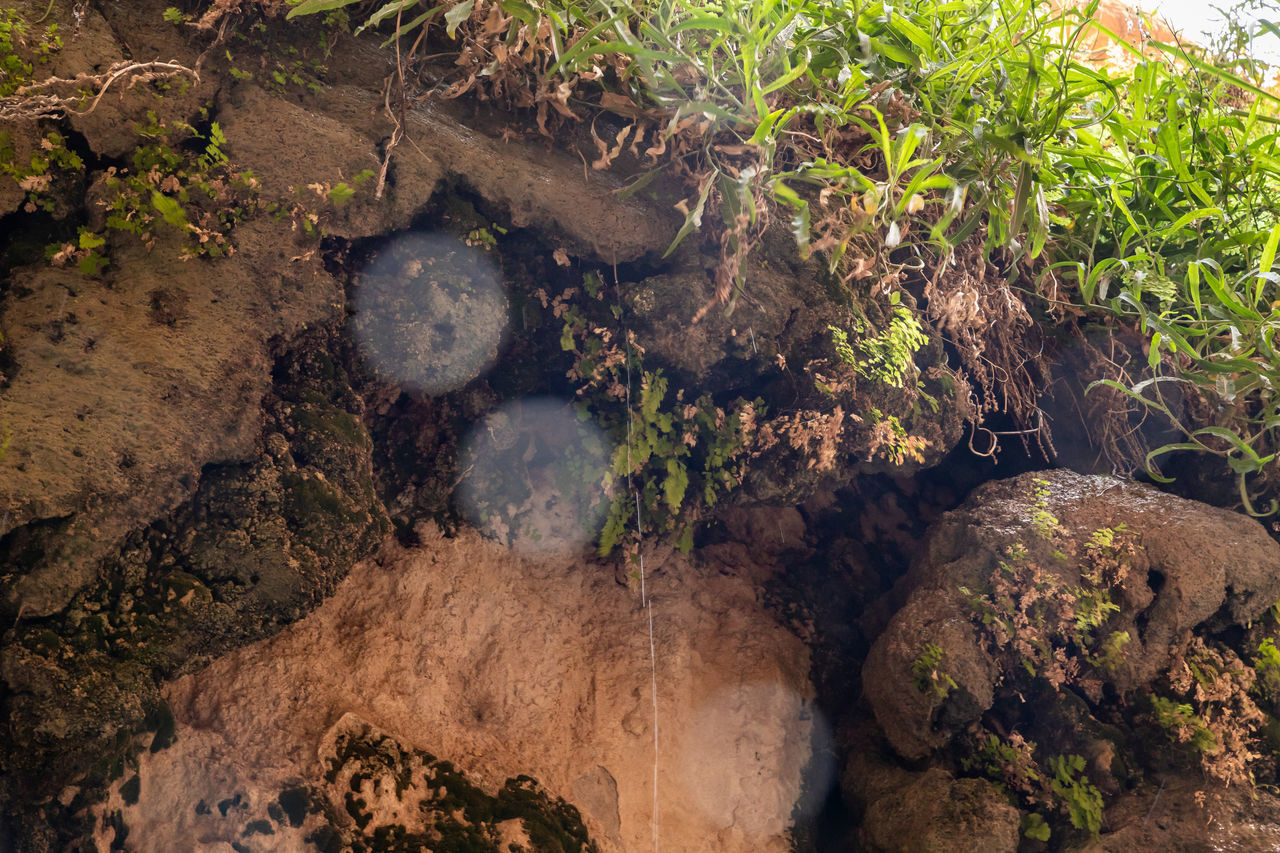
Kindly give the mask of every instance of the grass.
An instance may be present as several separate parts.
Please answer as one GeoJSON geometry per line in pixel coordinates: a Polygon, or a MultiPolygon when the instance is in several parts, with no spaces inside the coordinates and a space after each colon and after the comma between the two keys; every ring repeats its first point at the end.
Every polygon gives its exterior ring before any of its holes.
{"type": "MultiPolygon", "coordinates": [[[[981,412],[1003,407],[1030,429],[1041,425],[1036,401],[1044,382],[1026,333],[1034,315],[1130,328],[1144,336],[1146,360],[1106,366],[1092,390],[1118,407],[1166,418],[1183,439],[1134,454],[1128,414],[1094,426],[1116,463],[1144,466],[1159,479],[1161,457],[1184,449],[1221,456],[1239,481],[1241,503],[1253,513],[1253,491],[1273,481],[1280,403],[1276,396],[1280,218],[1277,98],[1260,84],[1266,69],[1241,57],[1252,34],[1237,26],[1218,50],[1155,42],[1124,47],[1126,63],[1099,64],[1085,47],[1108,30],[1093,18],[1098,3],[1061,10],[1028,0],[917,0],[900,4],[806,0],[468,0],[441,4],[393,0],[368,13],[362,28],[398,44],[403,74],[430,51],[457,51],[457,64],[436,93],[452,98],[474,89],[508,107],[531,110],[530,122],[551,136],[560,127],[611,113],[623,130],[597,138],[597,169],[626,160],[638,193],[660,172],[683,179],[688,195],[677,205],[685,217],[671,248],[695,234],[718,248],[717,295],[729,304],[749,286],[746,261],[771,222],[786,225],[803,255],[817,255],[858,305],[885,301],[877,316],[893,316],[887,299],[902,288],[924,286],[922,317],[945,331],[985,396],[981,412]],[[955,293],[978,293],[966,309],[955,293]]],[[[345,9],[355,0],[302,0],[289,17],[345,9]]]]}

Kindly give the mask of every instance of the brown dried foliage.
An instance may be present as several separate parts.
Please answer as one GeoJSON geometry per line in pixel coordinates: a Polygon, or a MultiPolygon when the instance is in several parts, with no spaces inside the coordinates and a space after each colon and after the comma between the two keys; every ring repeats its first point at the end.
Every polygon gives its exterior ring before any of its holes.
{"type": "MultiPolygon", "coordinates": [[[[1210,648],[1202,638],[1194,636],[1188,631],[1172,649],[1173,659],[1168,672],[1169,685],[1177,695],[1187,700],[1216,742],[1214,746],[1200,751],[1201,765],[1206,774],[1226,785],[1236,784],[1253,785],[1254,770],[1264,763],[1264,757],[1258,750],[1260,732],[1267,718],[1250,695],[1256,682],[1256,672],[1233,652],[1225,647],[1210,648]]],[[[1190,741],[1194,733],[1183,731],[1176,733],[1181,740],[1190,741]]]]}
{"type": "Polygon", "coordinates": [[[1041,417],[1037,398],[1048,381],[1042,358],[1043,343],[1040,331],[1021,296],[1009,286],[1007,279],[993,268],[984,251],[982,237],[975,235],[937,265],[924,290],[927,317],[955,347],[963,365],[981,391],[973,421],[980,424],[986,415],[997,412],[1010,414],[1027,436],[1035,435],[1042,449],[1051,450],[1051,439],[1041,417]]]}

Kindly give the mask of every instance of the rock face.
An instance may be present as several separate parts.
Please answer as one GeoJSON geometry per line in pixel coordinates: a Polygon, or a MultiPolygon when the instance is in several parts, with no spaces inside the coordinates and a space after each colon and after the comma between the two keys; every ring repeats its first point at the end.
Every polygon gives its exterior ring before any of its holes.
{"type": "Polygon", "coordinates": [[[0,668],[7,686],[4,793],[38,801],[56,796],[66,785],[100,782],[111,773],[134,729],[158,726],[165,713],[156,682],[297,619],[333,590],[350,565],[377,548],[389,526],[374,494],[370,440],[358,417],[360,401],[324,351],[324,334],[311,334],[304,352],[276,364],[276,388],[265,398],[260,455],[251,462],[208,467],[192,500],[179,512],[129,536],[125,546],[105,560],[102,577],[76,594],[63,614],[10,628],[0,652],[0,668]]]}
{"type": "MultiPolygon", "coordinates": [[[[644,851],[654,844],[654,728],[646,615],[632,593],[605,574],[563,561],[529,562],[466,531],[451,539],[423,528],[421,547],[359,566],[320,609],[271,639],[233,653],[163,688],[178,722],[174,745],[141,758],[137,803],[127,804],[118,784],[106,811],[120,808],[135,850],[222,849],[255,821],[272,822],[271,806],[288,787],[324,788],[322,754],[332,753],[333,729],[348,713],[390,735],[406,748],[446,758],[492,795],[513,775],[536,778],[548,795],[572,801],[601,851],[644,851]],[[235,801],[226,814],[199,805],[235,801]]],[[[804,645],[759,608],[751,583],[674,560],[648,581],[654,612],[658,717],[657,830],[664,851],[786,851],[784,834],[799,800],[814,724],[804,645]]],[[[274,832],[288,833],[287,821],[274,821],[274,832]]]]}
{"type": "Polygon", "coordinates": [[[862,837],[864,849],[878,853],[949,853],[962,850],[974,853],[1014,853],[1018,848],[1020,814],[997,786],[983,779],[955,779],[937,767],[920,774],[907,774],[901,786],[892,789],[871,803],[864,818],[862,837]]]}
{"type": "MultiPolygon", "coordinates": [[[[1135,548],[1123,557],[1125,575],[1106,593],[1115,610],[1104,619],[1106,632],[1127,634],[1122,656],[1096,674],[1123,694],[1144,687],[1170,666],[1176,640],[1189,630],[1220,630],[1256,619],[1280,597],[1280,547],[1254,519],[1157,492],[1154,488],[1107,477],[1081,475],[1062,470],[1028,475],[983,486],[961,508],[947,515],[931,534],[926,553],[905,578],[906,602],[873,646],[864,669],[864,691],[890,743],[904,758],[920,759],[947,742],[990,707],[1002,667],[979,627],[984,610],[976,598],[1013,564],[1035,565],[1045,589],[1079,593],[1092,590],[1083,560],[1102,531],[1124,531],[1135,548]],[[944,656],[934,669],[952,678],[954,688],[934,690],[915,684],[931,667],[925,663],[925,643],[934,643],[944,656]]],[[[1047,633],[1052,626],[1027,626],[1047,633]]]]}
{"type": "MultiPolygon", "coordinates": [[[[127,57],[169,57],[202,73],[118,87],[90,113],[7,128],[16,164],[56,149],[68,164],[48,176],[0,174],[0,213],[19,226],[0,241],[0,707],[0,806],[19,823],[18,848],[40,853],[86,842],[138,850],[327,850],[398,843],[444,849],[641,851],[786,851],[788,825],[811,805],[803,790],[821,733],[803,644],[766,613],[757,595],[779,563],[815,556],[800,511],[752,508],[750,501],[793,504],[867,471],[903,474],[937,463],[959,441],[972,399],[966,380],[949,367],[940,333],[837,283],[773,232],[750,260],[732,311],[714,305],[716,251],[691,239],[668,256],[683,188],[616,194],[645,164],[622,157],[616,170],[585,169],[578,138],[525,138],[478,102],[421,100],[392,117],[383,88],[392,55],[342,36],[325,55],[338,74],[312,77],[294,52],[319,23],[263,20],[204,55],[215,34],[165,22],[167,1],[88,6],[58,0],[46,11],[69,35],[49,70],[68,78],[127,57]],[[426,517],[457,520],[455,491],[471,471],[462,436],[475,424],[493,437],[498,480],[521,468],[530,491],[503,501],[540,541],[586,516],[563,501],[539,507],[543,451],[572,444],[558,431],[515,442],[500,417],[531,394],[574,396],[587,408],[630,401],[632,371],[671,390],[649,416],[666,446],[697,446],[691,460],[720,459],[717,476],[688,491],[708,496],[696,560],[646,539],[655,634],[651,664],[648,614],[608,567],[559,556],[518,557],[465,528],[445,537],[426,517]],[[204,190],[191,215],[229,213],[220,257],[195,257],[172,197],[204,190]],[[82,253],[101,237],[104,267],[49,266],[46,242],[82,253]],[[123,215],[112,182],[127,170],[148,181],[123,215]],[[566,383],[624,363],[628,374],[587,392],[566,383]],[[134,158],[162,137],[173,146],[162,168],[134,158]],[[669,431],[704,414],[716,440],[669,431]],[[228,165],[211,182],[189,182],[200,159],[228,165]],[[389,505],[402,544],[387,544],[389,505]],[[376,288],[380,261],[393,286],[376,288]]],[[[1174,774],[1162,802],[1137,764],[1164,753],[1129,733],[1159,714],[1135,702],[1190,658],[1217,662],[1209,687],[1248,682],[1242,642],[1229,654],[1202,641],[1240,630],[1280,597],[1280,551],[1255,522],[1117,480],[1058,472],[988,485],[939,525],[890,603],[862,673],[866,700],[896,755],[848,786],[864,815],[858,849],[1012,851],[1022,844],[1016,778],[974,778],[975,730],[1044,731],[1041,760],[1076,758],[1054,781],[1093,808],[1097,788],[1113,799],[1107,837],[1054,839],[1060,849],[1115,850],[1274,843],[1274,801],[1222,797],[1218,836],[1158,815],[1161,802],[1191,815],[1194,792],[1174,774]],[[1040,680],[1012,703],[1020,666],[1040,680]]],[[[654,454],[665,503],[679,504],[690,473],[654,454]]],[[[619,406],[598,422],[631,424],[619,406]]]]}
{"type": "Polygon", "coordinates": [[[1069,853],[1127,853],[1131,851],[1159,850],[1174,853],[1199,853],[1206,850],[1247,851],[1275,850],[1280,844],[1280,799],[1270,790],[1236,788],[1205,791],[1202,780],[1171,775],[1154,785],[1147,785],[1121,796],[1107,812],[1108,832],[1099,839],[1065,846],[1069,853]]]}
{"type": "MultiPolygon", "coordinates": [[[[9,448],[0,463],[0,535],[35,522],[60,526],[41,534],[47,541],[42,560],[9,588],[7,608],[34,616],[55,614],[94,575],[95,565],[132,527],[170,511],[191,494],[202,465],[244,458],[251,452],[259,427],[257,412],[270,383],[271,339],[296,334],[305,326],[334,319],[341,306],[341,287],[314,261],[289,262],[290,246],[280,240],[275,226],[249,224],[238,230],[239,253],[218,263],[215,279],[203,260],[165,267],[152,262],[139,246],[122,245],[115,262],[120,271],[101,283],[74,271],[31,266],[15,272],[0,314],[0,325],[16,368],[3,395],[9,448]]],[[[25,568],[10,552],[7,571],[25,568]]]]}

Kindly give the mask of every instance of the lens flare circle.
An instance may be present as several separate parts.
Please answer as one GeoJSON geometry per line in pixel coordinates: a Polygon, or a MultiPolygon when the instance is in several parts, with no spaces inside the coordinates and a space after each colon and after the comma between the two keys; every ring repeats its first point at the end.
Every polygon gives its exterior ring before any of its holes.
{"type": "Polygon", "coordinates": [[[713,822],[760,840],[784,833],[797,820],[818,813],[836,773],[831,731],[821,713],[792,687],[779,681],[763,681],[719,689],[699,705],[689,724],[672,733],[669,749],[681,758],[678,782],[686,799],[713,822]]]}
{"type": "Polygon", "coordinates": [[[464,442],[459,465],[463,475],[456,495],[465,515],[481,532],[523,553],[537,555],[569,555],[581,549],[596,536],[608,507],[603,486],[612,452],[601,429],[579,419],[571,405],[555,398],[527,398],[507,404],[492,412],[472,428],[464,442]]]}
{"type": "Polygon", "coordinates": [[[396,238],[378,251],[357,277],[352,324],[354,337],[364,358],[381,379],[411,390],[435,396],[461,387],[485,372],[495,362],[510,322],[510,308],[496,264],[485,253],[446,233],[412,233],[396,238]]]}

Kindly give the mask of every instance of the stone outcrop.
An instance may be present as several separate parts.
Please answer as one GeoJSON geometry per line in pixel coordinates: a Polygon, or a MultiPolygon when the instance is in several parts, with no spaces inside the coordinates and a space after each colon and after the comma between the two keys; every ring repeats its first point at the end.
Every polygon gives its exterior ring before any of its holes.
{"type": "Polygon", "coordinates": [[[304,352],[276,365],[277,386],[265,397],[260,455],[251,461],[207,467],[193,498],[178,512],[128,536],[103,562],[102,576],[77,593],[58,616],[10,628],[0,652],[0,672],[5,680],[4,794],[37,802],[50,800],[69,785],[92,786],[119,772],[132,733],[162,727],[167,716],[157,683],[299,618],[332,591],[351,565],[378,546],[389,526],[374,491],[370,440],[359,418],[360,402],[325,352],[325,335],[310,335],[304,352]]]}
{"type": "Polygon", "coordinates": [[[1251,622],[1280,598],[1280,548],[1256,520],[1165,494],[1151,487],[1102,476],[1085,476],[1062,470],[1027,475],[982,486],[961,508],[949,514],[932,530],[926,552],[905,578],[906,601],[873,646],[864,669],[865,692],[890,742],[906,758],[919,759],[945,743],[990,707],[1001,669],[982,640],[972,595],[986,585],[1015,546],[1025,549],[1049,571],[1062,573],[1068,587],[1082,584],[1079,567],[1050,553],[1060,547],[1047,541],[1037,528],[1051,515],[1066,539],[1084,543],[1101,529],[1127,529],[1138,543],[1124,584],[1114,595],[1118,609],[1106,626],[1129,635],[1123,661],[1104,677],[1122,693],[1145,687],[1170,665],[1174,641],[1190,630],[1218,630],[1251,622]],[[913,687],[913,666],[927,641],[945,650],[945,671],[957,684],[945,699],[913,687]]]}
{"type": "MultiPolygon", "coordinates": [[[[658,724],[657,826],[664,851],[786,851],[785,833],[800,797],[815,724],[805,647],[758,606],[752,583],[671,558],[648,580],[654,611],[657,720],[652,709],[647,618],[634,592],[572,560],[527,560],[468,531],[450,539],[423,527],[421,546],[360,565],[319,609],[273,638],[241,649],[163,688],[177,721],[175,743],[140,759],[137,802],[126,803],[119,781],[105,811],[120,809],[133,849],[163,851],[203,838],[199,851],[239,838],[254,821],[268,821],[282,791],[299,785],[323,793],[333,727],[348,713],[388,734],[403,747],[446,759],[492,796],[513,776],[532,776],[549,795],[573,803],[601,851],[650,850],[654,821],[654,724],[658,724]],[[234,810],[199,809],[226,800],[237,803],[234,810]]],[[[388,800],[379,819],[397,824],[388,800]]],[[[372,790],[359,795],[372,807],[372,790]]]]}

